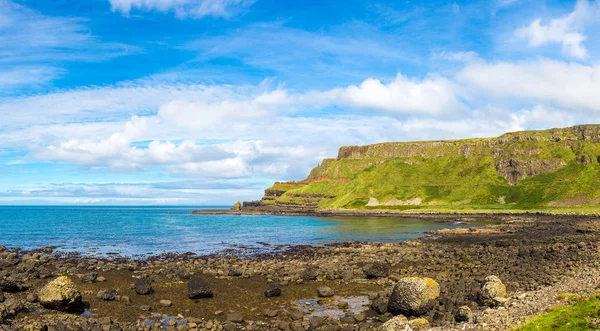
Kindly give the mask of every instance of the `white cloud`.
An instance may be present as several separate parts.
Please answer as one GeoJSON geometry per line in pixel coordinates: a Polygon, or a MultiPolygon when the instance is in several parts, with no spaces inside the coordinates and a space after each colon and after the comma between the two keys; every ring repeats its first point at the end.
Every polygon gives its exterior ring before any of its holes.
{"type": "Polygon", "coordinates": [[[182,18],[189,17],[196,18],[200,18],[208,16],[219,17],[228,17],[233,15],[241,10],[250,6],[255,0],[109,0],[113,11],[117,11],[127,15],[134,9],[149,11],[155,10],[161,12],[173,11],[177,17],[182,18]]]}
{"type": "Polygon", "coordinates": [[[14,88],[23,86],[42,85],[60,76],[65,72],[62,70],[54,67],[46,66],[16,66],[0,71],[0,90],[6,88],[14,88]]]}
{"type": "Polygon", "coordinates": [[[546,59],[540,59],[532,61],[487,63],[483,62],[470,63],[457,73],[456,78],[460,82],[468,85],[470,91],[481,98],[488,96],[499,98],[513,97],[528,103],[548,103],[557,107],[574,111],[600,113],[600,66],[588,66],[577,63],[571,63],[546,59]]]}
{"type": "Polygon", "coordinates": [[[529,25],[521,28],[515,31],[516,36],[527,41],[529,46],[534,47],[543,46],[552,43],[561,44],[563,52],[569,56],[578,59],[584,59],[588,57],[588,53],[586,48],[582,43],[588,38],[583,32],[584,27],[588,22],[600,19],[600,8],[595,2],[591,4],[586,0],[578,0],[575,7],[574,11],[563,17],[551,19],[547,24],[543,23],[541,18],[536,19],[529,25]]]}
{"type": "Polygon", "coordinates": [[[445,78],[437,76],[429,76],[421,80],[408,78],[399,74],[394,80],[386,84],[376,79],[368,78],[358,86],[354,85],[343,88],[337,88],[329,91],[308,93],[302,98],[309,100],[315,100],[321,103],[384,111],[394,113],[417,114],[438,114],[450,112],[462,108],[457,92],[457,86],[451,81],[445,78]]]}

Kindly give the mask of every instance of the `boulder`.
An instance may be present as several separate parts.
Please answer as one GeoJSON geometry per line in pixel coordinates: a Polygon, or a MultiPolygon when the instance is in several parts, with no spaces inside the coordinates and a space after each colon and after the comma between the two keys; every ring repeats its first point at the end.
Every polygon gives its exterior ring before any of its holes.
{"type": "Polygon", "coordinates": [[[395,315],[401,314],[407,316],[417,316],[422,315],[430,310],[440,294],[440,286],[436,281],[430,278],[410,277],[399,280],[393,289],[388,304],[388,311],[395,315]]]}
{"type": "Polygon", "coordinates": [[[280,285],[276,284],[268,284],[264,292],[265,297],[277,297],[281,295],[281,289],[280,285]]]}
{"type": "Polygon", "coordinates": [[[149,280],[144,278],[140,278],[142,279],[136,279],[134,283],[135,287],[135,292],[140,295],[147,295],[152,293],[153,289],[149,280]]]}
{"type": "Polygon", "coordinates": [[[368,279],[369,278],[380,278],[387,277],[389,273],[390,269],[390,267],[387,263],[376,262],[371,264],[366,265],[363,269],[368,279]]]}
{"type": "Polygon", "coordinates": [[[468,306],[462,306],[460,307],[459,307],[455,315],[455,320],[458,322],[468,322],[472,320],[473,316],[473,314],[471,310],[468,306]]]}
{"type": "Polygon", "coordinates": [[[317,289],[317,293],[318,297],[321,297],[326,298],[334,296],[334,290],[327,286],[322,286],[317,289]]]}
{"type": "Polygon", "coordinates": [[[198,276],[193,276],[188,283],[188,296],[190,299],[209,298],[213,297],[213,292],[211,287],[205,280],[198,276]]]}
{"type": "Polygon", "coordinates": [[[501,300],[506,298],[506,288],[500,279],[496,276],[487,276],[479,292],[479,300],[481,304],[488,306],[496,306],[500,302],[505,300],[501,300]]]}
{"type": "Polygon", "coordinates": [[[102,300],[109,301],[115,300],[117,295],[117,291],[114,289],[105,289],[107,290],[102,290],[97,293],[97,298],[102,300]]]}
{"type": "Polygon", "coordinates": [[[39,291],[38,298],[41,305],[49,309],[56,309],[61,310],[68,309],[76,305],[81,304],[81,295],[72,281],[67,276],[61,276],[50,282],[39,291]]]}

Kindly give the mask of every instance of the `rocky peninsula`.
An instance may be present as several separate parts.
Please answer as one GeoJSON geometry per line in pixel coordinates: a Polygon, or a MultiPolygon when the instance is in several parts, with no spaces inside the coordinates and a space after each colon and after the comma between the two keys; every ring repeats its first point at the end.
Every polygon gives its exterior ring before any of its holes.
{"type": "MultiPolygon", "coordinates": [[[[398,243],[347,243],[326,247],[294,247],[286,251],[245,257],[224,254],[201,256],[190,254],[157,256],[142,260],[122,258],[92,258],[71,254],[56,254],[51,247],[30,251],[0,247],[0,330],[360,330],[507,330],[522,324],[534,316],[570,302],[574,298],[595,294],[600,284],[600,222],[593,216],[564,216],[521,215],[517,216],[496,216],[497,223],[485,226],[438,231],[418,240],[398,243]]],[[[470,218],[460,218],[460,222],[469,222],[470,218]]]]}

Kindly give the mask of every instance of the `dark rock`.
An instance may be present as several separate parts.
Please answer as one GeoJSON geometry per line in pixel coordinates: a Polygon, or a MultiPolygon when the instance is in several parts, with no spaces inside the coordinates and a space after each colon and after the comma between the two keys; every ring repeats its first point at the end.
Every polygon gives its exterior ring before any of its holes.
{"type": "Polygon", "coordinates": [[[281,295],[281,289],[280,285],[276,284],[268,284],[265,289],[264,294],[267,297],[276,297],[281,295]]]}
{"type": "Polygon", "coordinates": [[[149,280],[144,278],[140,278],[142,279],[136,279],[134,283],[135,287],[135,292],[140,295],[147,295],[152,293],[153,289],[149,280]]]}
{"type": "Polygon", "coordinates": [[[5,299],[4,294],[1,288],[0,291],[0,303],[4,301],[5,299]]]}
{"type": "Polygon", "coordinates": [[[371,264],[367,265],[363,269],[368,279],[369,278],[378,278],[387,277],[389,273],[390,269],[389,265],[385,263],[376,262],[371,264]]]}
{"type": "Polygon", "coordinates": [[[115,299],[117,295],[117,291],[114,289],[105,289],[107,290],[102,290],[97,293],[97,298],[102,300],[109,301],[115,300],[115,299]]]}
{"type": "Polygon", "coordinates": [[[378,298],[376,298],[372,301],[371,305],[371,309],[372,309],[376,312],[381,315],[387,313],[388,307],[387,303],[385,303],[382,299],[378,298]]]}
{"type": "Polygon", "coordinates": [[[188,283],[188,296],[190,299],[209,298],[213,297],[213,292],[211,286],[203,279],[198,276],[193,276],[188,283]]]}
{"type": "Polygon", "coordinates": [[[309,319],[309,323],[311,328],[316,329],[320,327],[324,324],[324,320],[322,317],[318,317],[314,316],[309,319]]]}

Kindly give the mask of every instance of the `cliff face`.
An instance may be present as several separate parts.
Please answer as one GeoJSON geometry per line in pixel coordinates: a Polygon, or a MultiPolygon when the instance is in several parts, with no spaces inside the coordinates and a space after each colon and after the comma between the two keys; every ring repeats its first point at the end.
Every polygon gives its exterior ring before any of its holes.
{"type": "Polygon", "coordinates": [[[592,187],[597,180],[600,185],[600,125],[583,125],[574,127],[537,131],[512,132],[495,138],[437,141],[386,143],[363,146],[345,146],[340,148],[336,159],[325,159],[319,167],[314,168],[306,179],[299,182],[278,183],[266,190],[261,205],[311,209],[320,208],[353,208],[413,206],[478,205],[511,204],[517,206],[555,206],[574,201],[581,205],[596,203],[600,190],[592,187]]]}

